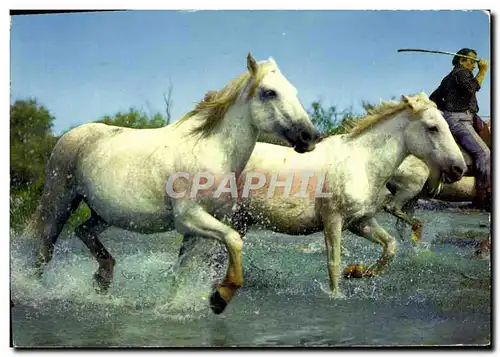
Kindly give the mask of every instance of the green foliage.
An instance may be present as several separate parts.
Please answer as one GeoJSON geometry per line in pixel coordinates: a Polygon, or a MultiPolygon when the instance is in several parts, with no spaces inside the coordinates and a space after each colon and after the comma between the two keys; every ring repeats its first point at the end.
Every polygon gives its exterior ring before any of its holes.
{"type": "Polygon", "coordinates": [[[362,104],[361,104],[364,110],[367,112],[375,108],[375,104],[370,103],[366,101],[362,101],[362,104]]]}
{"type": "MultiPolygon", "coordinates": [[[[341,134],[349,132],[355,124],[356,121],[371,110],[375,108],[375,104],[363,100],[360,105],[364,108],[364,113],[360,114],[354,112],[352,107],[339,111],[336,106],[331,106],[328,108],[323,107],[321,101],[315,101],[311,104],[311,108],[308,112],[311,120],[319,131],[325,136],[341,134]]],[[[395,101],[395,96],[390,99],[395,101]]]]}
{"type": "MultiPolygon", "coordinates": [[[[26,224],[35,210],[41,196],[45,179],[45,168],[51,152],[59,138],[53,134],[52,130],[54,118],[44,106],[37,103],[36,99],[18,100],[10,107],[10,209],[11,227],[15,230],[22,229],[26,224]]],[[[110,125],[133,128],[158,128],[166,125],[167,121],[161,113],[157,113],[150,117],[136,109],[132,108],[127,112],[123,113],[119,112],[112,116],[107,115],[96,121],[110,125]]],[[[66,227],[73,228],[84,222],[90,215],[90,211],[87,205],[82,203],[67,223],[66,227]]]]}
{"type": "Polygon", "coordinates": [[[36,191],[40,191],[43,185],[45,169],[45,165],[50,155],[50,153],[57,140],[53,135],[51,131],[54,118],[44,106],[38,104],[33,98],[29,100],[17,100],[10,108],[10,166],[11,190],[15,192],[22,190],[33,189],[36,191]]]}
{"type": "Polygon", "coordinates": [[[327,136],[346,133],[352,126],[353,122],[358,116],[353,112],[352,108],[344,109],[346,110],[339,111],[335,105],[325,109],[322,105],[321,101],[316,101],[311,104],[311,107],[309,113],[311,120],[319,131],[324,135],[327,136]]]}
{"type": "Polygon", "coordinates": [[[35,99],[17,100],[10,108],[10,200],[11,226],[17,227],[26,223],[28,218],[34,211],[43,188],[45,173],[45,166],[51,151],[57,140],[53,135],[51,130],[54,118],[43,105],[39,105],[35,99]]]}
{"type": "Polygon", "coordinates": [[[82,202],[79,206],[71,216],[66,223],[64,230],[71,231],[72,231],[77,227],[82,224],[89,219],[91,214],[90,209],[85,202],[82,202]]]}
{"type": "Polygon", "coordinates": [[[111,125],[123,127],[140,129],[147,128],[158,128],[167,125],[167,121],[161,113],[157,113],[151,117],[148,117],[145,113],[138,110],[134,108],[130,108],[128,112],[124,113],[118,112],[112,118],[108,115],[104,116],[102,119],[97,121],[97,122],[106,124],[111,125]]]}

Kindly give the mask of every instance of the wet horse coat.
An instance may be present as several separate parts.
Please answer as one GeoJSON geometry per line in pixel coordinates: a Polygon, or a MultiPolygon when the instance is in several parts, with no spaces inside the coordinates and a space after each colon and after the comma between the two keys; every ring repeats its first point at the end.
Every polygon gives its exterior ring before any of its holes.
{"type": "MultiPolygon", "coordinates": [[[[231,213],[232,202],[209,197],[177,197],[167,194],[166,185],[170,176],[180,172],[192,177],[200,172],[233,173],[237,176],[242,172],[251,154],[260,131],[272,133],[286,140],[300,153],[312,150],[319,136],[298,98],[296,90],[281,73],[274,60],[270,59],[260,64],[249,54],[247,58],[247,71],[217,92],[213,92],[178,122],[159,129],[128,129],[93,123],[80,126],[63,135],[56,145],[48,162],[46,181],[40,205],[26,233],[36,234],[40,242],[35,265],[37,274],[41,275],[46,264],[52,259],[54,246],[64,224],[83,200],[90,208],[92,213],[89,220],[76,229],[76,235],[82,240],[100,264],[94,278],[100,289],[106,291],[112,281],[115,260],[100,241],[99,234],[110,225],[141,233],[160,232],[175,229],[182,234],[195,234],[204,238],[215,239],[224,245],[229,253],[229,265],[225,278],[217,287],[211,297],[211,307],[214,312],[221,313],[243,282],[241,256],[243,243],[238,232],[221,222],[221,217],[231,213]]],[[[175,181],[173,188],[178,193],[191,187],[193,181],[180,179],[175,181]]]]}
{"type": "MultiPolygon", "coordinates": [[[[326,138],[311,152],[298,156],[287,147],[258,142],[246,167],[243,175],[258,171],[270,176],[278,172],[284,177],[292,174],[292,193],[287,197],[282,190],[269,197],[267,185],[257,189],[241,201],[241,209],[233,224],[243,233],[246,229],[245,218],[249,217],[268,229],[289,234],[306,234],[324,230],[331,290],[334,295],[339,294],[341,233],[345,228],[383,247],[380,260],[362,273],[369,276],[378,272],[391,260],[395,253],[395,240],[377,222],[373,216],[381,209],[389,193],[384,185],[406,157],[411,154],[417,155],[433,168],[439,177],[444,174],[450,182],[458,180],[466,169],[463,157],[443,117],[432,102],[423,94],[412,97],[403,96],[401,103],[386,103],[376,108],[367,116],[357,122],[357,126],[347,135],[337,135],[326,138]],[[306,197],[295,197],[296,188],[302,184],[294,181],[305,172],[312,173],[316,180],[326,173],[323,193],[331,193],[326,197],[316,197],[316,185],[309,185],[306,197]]],[[[181,249],[181,266],[190,261],[189,253],[196,245],[192,243],[193,237],[188,237],[181,249]]]]}
{"type": "MultiPolygon", "coordinates": [[[[430,170],[424,162],[413,156],[406,158],[390,180],[388,184],[392,187],[393,195],[384,209],[399,219],[397,225],[401,235],[403,235],[403,222],[409,223],[413,230],[412,237],[413,241],[419,241],[423,222],[413,217],[416,202],[420,198],[432,198],[444,201],[456,202],[473,201],[476,197],[476,182],[474,176],[472,160],[468,154],[461,148],[465,160],[467,164],[468,168],[461,180],[453,183],[447,183],[433,182],[429,179],[431,174],[430,170]]],[[[491,145],[491,136],[489,128],[489,123],[485,123],[476,116],[474,122],[474,126],[487,145],[491,145]]]]}

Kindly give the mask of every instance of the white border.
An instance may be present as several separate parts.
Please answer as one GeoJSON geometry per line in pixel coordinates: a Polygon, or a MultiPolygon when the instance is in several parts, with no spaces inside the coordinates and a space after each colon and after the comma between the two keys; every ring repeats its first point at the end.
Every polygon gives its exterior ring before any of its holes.
{"type": "MultiPolygon", "coordinates": [[[[139,1],[105,1],[100,0],[78,1],[18,1],[8,0],[1,3],[3,8],[0,16],[2,27],[1,37],[3,51],[2,60],[2,83],[4,87],[0,100],[4,109],[4,114],[0,123],[4,128],[0,131],[4,138],[1,142],[2,148],[0,156],[4,174],[0,176],[1,182],[1,200],[2,204],[0,217],[3,234],[0,240],[3,245],[2,252],[7,255],[9,249],[9,195],[8,191],[9,183],[9,126],[8,122],[10,67],[10,50],[9,46],[10,36],[10,16],[8,10],[13,9],[141,9],[279,9],[310,9],[379,10],[453,10],[492,9],[495,17],[498,1],[486,1],[482,0],[468,1],[447,0],[438,2],[429,0],[397,1],[380,0],[376,1],[366,1],[352,0],[339,2],[315,0],[300,1],[282,0],[278,1],[262,0],[255,0],[240,2],[233,0],[201,1],[203,0],[161,1],[143,0],[139,1]]],[[[1,317],[3,337],[2,347],[9,355],[14,353],[12,349],[8,348],[9,324],[9,311],[7,307],[9,284],[9,257],[1,258],[3,286],[1,317]]],[[[432,351],[405,350],[396,352],[407,354],[422,354],[437,353],[432,351]]],[[[491,103],[500,103],[497,91],[491,103]]],[[[457,351],[438,351],[447,354],[455,354],[457,351]]],[[[346,354],[340,350],[334,350],[335,355],[346,354]]],[[[105,352],[89,351],[94,355],[101,355],[105,352]]],[[[170,354],[179,354],[171,350],[166,352],[170,354]]],[[[363,354],[368,351],[359,351],[354,354],[363,354]]],[[[499,166],[494,154],[495,167],[499,166]]],[[[492,78],[494,82],[492,88],[496,86],[496,78],[492,78]]],[[[492,129],[496,131],[495,118],[492,129]]],[[[496,31],[493,37],[497,43],[496,31]]],[[[135,355],[142,352],[128,352],[135,355]]],[[[255,351],[261,354],[269,352],[255,351]]],[[[73,352],[69,349],[65,354],[73,352]]],[[[219,353],[219,351],[209,352],[207,353],[219,353]]],[[[496,50],[494,44],[491,50],[496,50]]],[[[236,353],[237,349],[229,352],[236,353]]],[[[298,353],[310,353],[302,351],[298,353]]]]}

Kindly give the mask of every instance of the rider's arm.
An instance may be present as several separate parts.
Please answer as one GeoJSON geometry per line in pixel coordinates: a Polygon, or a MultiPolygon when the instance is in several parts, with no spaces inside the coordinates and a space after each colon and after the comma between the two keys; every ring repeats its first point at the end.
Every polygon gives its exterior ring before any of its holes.
{"type": "MultiPolygon", "coordinates": [[[[480,83],[477,77],[475,79],[472,74],[472,73],[464,69],[460,69],[462,70],[457,70],[454,74],[454,78],[457,85],[464,90],[468,91],[469,93],[473,94],[478,91],[481,87],[480,83]]],[[[484,79],[484,73],[483,76],[484,79]]],[[[482,83],[482,78],[481,81],[482,83]]]]}
{"type": "Polygon", "coordinates": [[[480,60],[478,66],[479,67],[479,71],[475,78],[478,82],[480,86],[481,85],[484,79],[487,69],[488,65],[486,61],[484,60],[480,60]]]}

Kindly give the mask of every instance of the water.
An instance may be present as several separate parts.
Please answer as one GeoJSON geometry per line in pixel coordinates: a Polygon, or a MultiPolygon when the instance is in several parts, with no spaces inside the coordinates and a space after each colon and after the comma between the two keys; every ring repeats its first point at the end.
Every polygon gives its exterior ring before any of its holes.
{"type": "MultiPolygon", "coordinates": [[[[98,266],[81,242],[73,236],[60,238],[53,261],[47,269],[42,281],[35,281],[30,274],[34,243],[13,236],[11,247],[11,292],[15,307],[11,309],[13,344],[20,347],[37,346],[117,346],[216,347],[239,346],[253,347],[272,346],[355,346],[489,344],[491,331],[491,296],[489,260],[472,260],[474,246],[449,244],[440,237],[471,231],[478,235],[488,235],[490,217],[484,213],[417,210],[416,215],[424,220],[424,247],[416,250],[405,244],[399,244],[398,253],[393,263],[383,276],[362,280],[343,280],[341,284],[344,299],[333,299],[327,294],[328,278],[322,232],[301,238],[254,229],[247,235],[244,255],[245,285],[221,315],[211,314],[207,301],[214,278],[201,268],[192,267],[187,282],[176,291],[172,287],[173,269],[180,240],[175,232],[145,236],[111,228],[102,235],[104,243],[117,260],[114,282],[107,297],[94,293],[91,277],[98,266]]],[[[343,238],[342,267],[355,262],[371,263],[379,256],[379,248],[363,239],[344,231],[343,238]]],[[[378,220],[394,235],[394,218],[382,213],[378,220]]]]}

